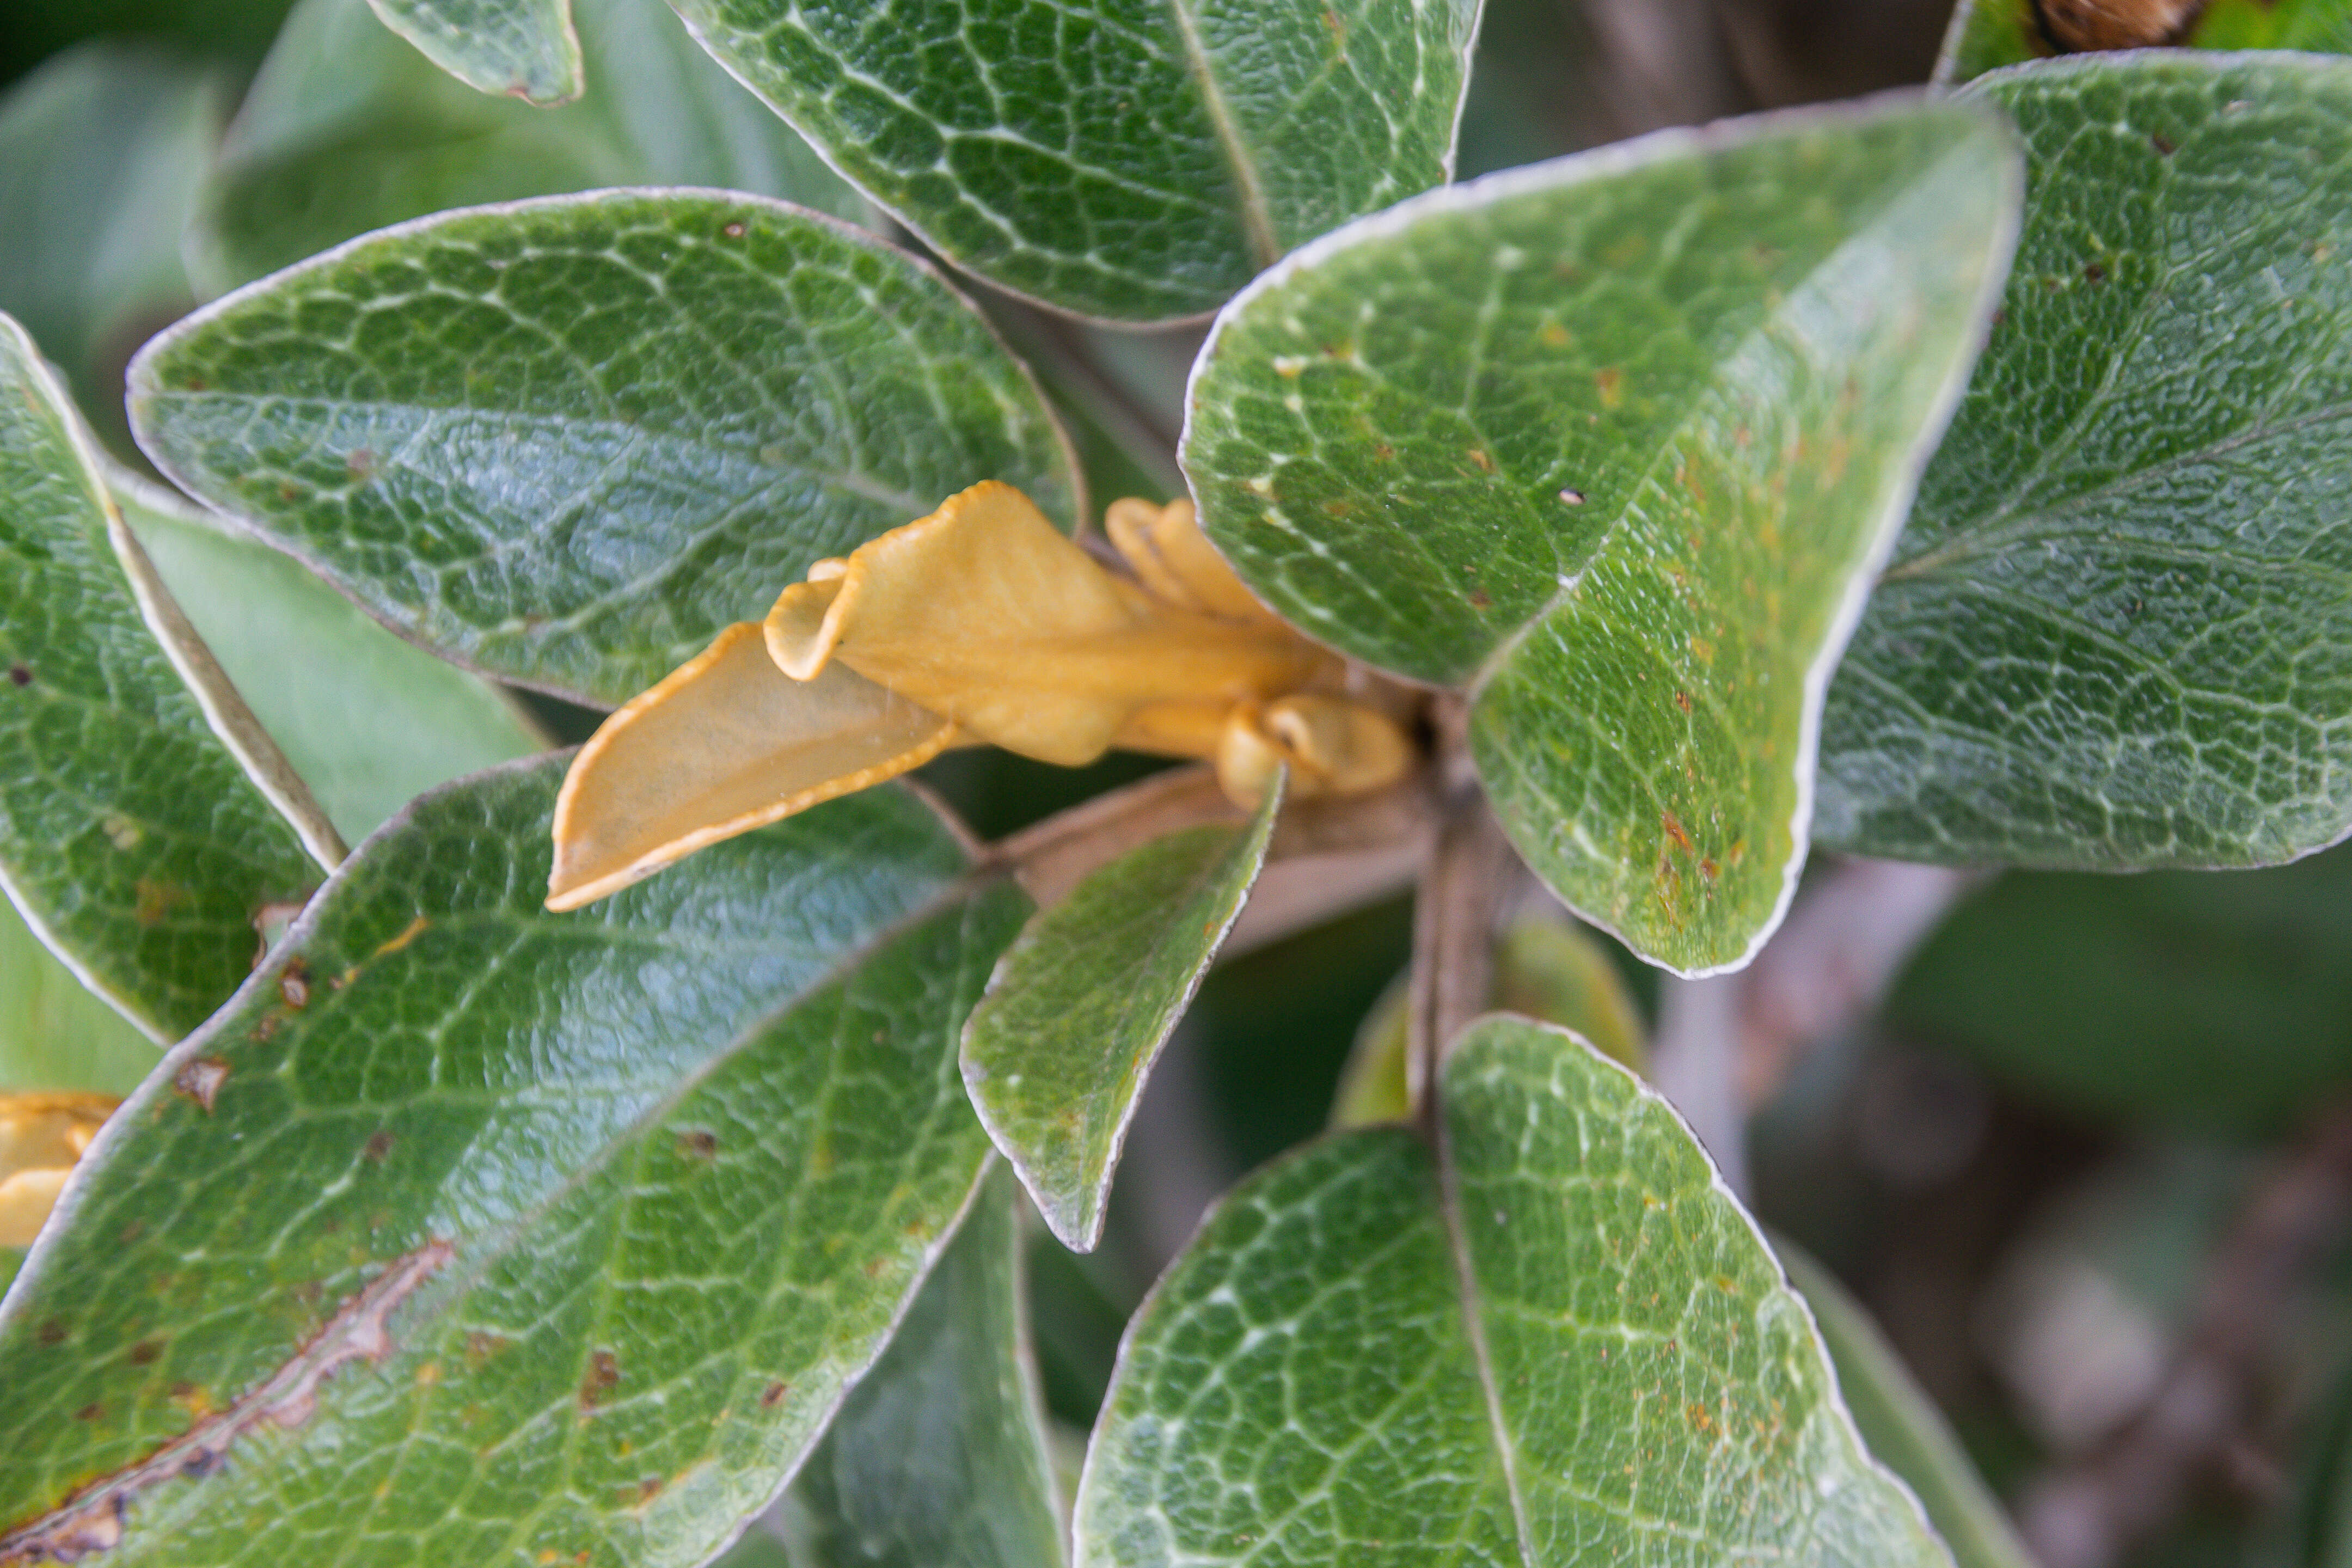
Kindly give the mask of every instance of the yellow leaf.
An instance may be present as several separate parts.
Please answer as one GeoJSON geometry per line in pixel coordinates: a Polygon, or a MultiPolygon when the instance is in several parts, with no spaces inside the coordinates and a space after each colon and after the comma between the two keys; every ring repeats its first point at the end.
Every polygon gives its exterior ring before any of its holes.
{"type": "Polygon", "coordinates": [[[958,739],[954,723],[836,664],[803,682],[785,674],[771,658],[758,623],[730,626],[700,656],[614,713],[581,751],[559,795],[554,823],[555,858],[547,907],[566,910],[606,896],[705,846],[770,823],[832,797],[860,790],[918,766],[958,739]]]}
{"type": "Polygon", "coordinates": [[[785,590],[766,621],[768,646],[781,669],[805,679],[839,663],[955,722],[972,736],[1044,761],[1075,766],[1100,757],[1138,711],[1155,705],[1248,702],[1297,689],[1337,661],[1270,618],[1243,625],[1168,603],[1112,574],[1053,527],[1018,489],[991,481],[959,493],[931,515],[862,545],[838,572],[785,590]]]}

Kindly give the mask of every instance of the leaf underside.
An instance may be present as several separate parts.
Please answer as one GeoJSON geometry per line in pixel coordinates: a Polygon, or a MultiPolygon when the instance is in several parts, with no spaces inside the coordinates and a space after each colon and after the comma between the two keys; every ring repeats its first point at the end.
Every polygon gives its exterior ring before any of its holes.
{"type": "Polygon", "coordinates": [[[132,418],[143,447],[173,478],[315,568],[395,629],[474,668],[593,703],[614,704],[652,685],[733,623],[761,616],[783,585],[985,477],[1018,485],[1066,528],[1080,505],[1065,443],[1032,383],[972,309],[917,261],[841,226],[755,197],[701,192],[606,192],[442,216],[364,239],[225,300],[152,342],[131,367],[132,418]]]}
{"type": "Polygon", "coordinates": [[[1949,1568],[1912,1497],[1862,1450],[1810,1320],[1750,1223],[1664,1103],[1570,1035],[1499,1016],[1466,1031],[1444,1073],[1446,1172],[1414,1134],[1394,1127],[1338,1133],[1283,1161],[1225,1198],[1131,1327],[1080,1489],[1076,1537],[1082,1564],[1466,1563],[1535,1568],[1580,1563],[1748,1561],[1949,1568]]]}
{"type": "Polygon", "coordinates": [[[579,915],[544,911],[549,821],[562,759],[494,771],[428,796],[348,862],[240,999],[165,1060],[95,1148],[0,1313],[0,1490],[17,1515],[0,1524],[0,1553],[69,1546],[92,1517],[123,1519],[110,1563],[443,1563],[510,1554],[618,1564],[697,1564],[775,1493],[875,1353],[974,1189],[990,1148],[963,1096],[954,1053],[964,1015],[1030,906],[1006,884],[969,883],[954,837],[908,793],[879,789],[731,842],[579,915]]]}
{"type": "Polygon", "coordinates": [[[809,6],[776,0],[671,0],[707,47],[828,155],[829,160],[959,267],[1059,309],[1102,318],[1140,321],[1210,312],[1283,253],[1328,229],[1445,181],[1477,10],[1474,0],[1291,0],[1277,6],[1223,0],[901,0],[880,5],[809,6]]]}
{"type": "Polygon", "coordinates": [[[1819,690],[1970,361],[2013,235],[2017,160],[2006,134],[1979,110],[1912,103],[1774,117],[1531,167],[1435,195],[1306,250],[1228,308],[1196,370],[1182,456],[1210,533],[1262,596],[1306,629],[1367,662],[1427,681],[1474,686],[1473,750],[1499,814],[1521,852],[1570,905],[1655,962],[1694,972],[1738,964],[1778,920],[1801,855],[1819,690]]]}
{"type": "Polygon", "coordinates": [[[516,97],[537,105],[556,105],[578,97],[583,89],[580,44],[572,30],[568,0],[369,0],[386,25],[402,35],[441,68],[481,92],[516,97]]]}
{"type": "Polygon", "coordinates": [[[577,101],[551,110],[482,94],[453,79],[383,26],[365,0],[299,0],[230,127],[188,247],[199,279],[217,294],[366,232],[446,209],[604,187],[634,185],[719,187],[781,198],[857,222],[871,211],[800,138],[694,44],[662,6],[641,0],[580,0],[576,7],[587,90],[577,101]]]}
{"type": "Polygon", "coordinates": [[[1840,847],[1895,858],[2105,869],[2274,863],[2337,839],[2352,822],[2352,549],[2343,528],[2352,481],[2352,60],[2176,53],[2072,60],[2000,74],[1976,89],[2011,113],[2030,145],[2028,221],[1998,326],[1838,676],[1824,716],[1818,837],[1840,847]]]}

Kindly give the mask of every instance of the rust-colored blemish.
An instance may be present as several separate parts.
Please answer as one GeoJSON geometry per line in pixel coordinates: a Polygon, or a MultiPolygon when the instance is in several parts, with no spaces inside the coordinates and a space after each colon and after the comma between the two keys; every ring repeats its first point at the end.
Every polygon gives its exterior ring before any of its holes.
{"type": "Polygon", "coordinates": [[[598,1349],[592,1353],[588,1366],[583,1374],[577,1402],[583,1412],[593,1409],[620,1380],[620,1371],[616,1355],[609,1349],[598,1349]]]}
{"type": "Polygon", "coordinates": [[[782,1402],[788,1392],[788,1384],[781,1381],[769,1384],[760,1395],[759,1404],[762,1409],[772,1409],[782,1402]]]}
{"type": "Polygon", "coordinates": [[[393,1348],[386,1323],[394,1309],[456,1255],[454,1245],[437,1239],[392,1262],[350,1299],[278,1371],[246,1395],[218,1412],[205,1410],[187,1431],[160,1447],[146,1458],[78,1489],[58,1508],[0,1532],[0,1564],[79,1562],[121,1542],[128,1509],[141,1495],[174,1479],[198,1479],[215,1471],[237,1439],[264,1426],[289,1428],[300,1426],[314,1414],[320,1387],[353,1361],[380,1362],[393,1348]]]}
{"type": "Polygon", "coordinates": [[[1475,447],[1467,449],[1466,455],[1470,461],[1480,472],[1491,475],[1496,471],[1496,466],[1490,455],[1484,448],[1475,447]]]}
{"type": "Polygon", "coordinates": [[[127,1353],[127,1359],[133,1366],[144,1366],[152,1364],[161,1357],[163,1347],[162,1342],[152,1339],[147,1339],[135,1343],[127,1353]]]}
{"type": "Polygon", "coordinates": [[[216,1058],[205,1058],[194,1060],[183,1066],[173,1076],[173,1087],[175,1091],[196,1103],[209,1114],[214,1109],[219,1090],[230,1072],[227,1064],[216,1058]]]}
{"type": "Polygon", "coordinates": [[[381,1163],[388,1155],[395,1142],[395,1136],[390,1130],[378,1130],[368,1138],[363,1148],[363,1156],[372,1163],[381,1163]]]}
{"type": "Polygon", "coordinates": [[[1674,700],[1678,709],[1685,715],[1689,715],[1693,710],[1693,704],[1690,695],[1685,691],[1677,689],[1674,695],[1674,700]]]}
{"type": "Polygon", "coordinates": [[[133,921],[143,929],[150,929],[160,923],[186,896],[185,889],[167,882],[142,877],[134,883],[133,921]]]}
{"type": "Polygon", "coordinates": [[[1661,828],[1676,847],[1685,854],[1691,853],[1695,847],[1693,840],[1675,813],[1670,810],[1662,809],[1660,815],[1661,828]]]}
{"type": "Polygon", "coordinates": [[[306,1006],[310,995],[310,975],[307,963],[299,953],[289,958],[279,977],[278,989],[281,997],[289,1007],[298,1011],[306,1006]]]}
{"type": "Polygon", "coordinates": [[[371,957],[381,958],[396,952],[406,947],[429,928],[430,921],[426,916],[420,914],[413,919],[402,931],[378,947],[371,957]]]}
{"type": "Polygon", "coordinates": [[[679,1153],[684,1157],[707,1162],[716,1158],[719,1142],[715,1133],[703,1129],[690,1129],[677,1134],[677,1144],[679,1153]]]}

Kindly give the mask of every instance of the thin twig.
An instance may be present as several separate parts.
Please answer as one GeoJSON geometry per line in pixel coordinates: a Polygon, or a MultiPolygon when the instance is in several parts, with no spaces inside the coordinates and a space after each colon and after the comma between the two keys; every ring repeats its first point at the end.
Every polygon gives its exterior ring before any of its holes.
{"type": "Polygon", "coordinates": [[[1412,1098],[1425,1117],[1433,1113],[1434,1096],[1428,1091],[1435,1080],[1443,1049],[1467,1022],[1488,1009],[1493,990],[1495,938],[1504,912],[1511,906],[1525,872],[1482,794],[1471,787],[1457,792],[1422,879],[1414,912],[1414,946],[1410,981],[1408,1079],[1412,1098]]]}
{"type": "Polygon", "coordinates": [[[2315,1269],[2352,1223],[2352,1105],[2330,1113],[2260,1187],[2224,1238],[2206,1274],[2189,1333],[2176,1359],[2139,1411],[2092,1455],[2037,1484],[2022,1509],[2021,1531],[2047,1568],[2106,1568],[2133,1546],[2158,1534],[2189,1500],[2191,1482],[2231,1453],[2247,1420],[2259,1363],[2294,1287],[2315,1269]]]}
{"type": "MultiPolygon", "coordinates": [[[[1286,803],[1269,845],[1268,868],[1251,902],[1279,903],[1282,930],[1295,930],[1358,905],[1409,880],[1433,839],[1437,810],[1428,770],[1420,770],[1396,784],[1368,795],[1286,803]]],[[[983,853],[984,863],[1008,868],[1040,905],[1058,902],[1089,874],[1120,856],[1172,832],[1201,826],[1242,826],[1248,818],[1221,790],[1212,768],[1202,765],[1171,769],[1056,815],[991,846],[983,853]]],[[[1255,926],[1262,942],[1274,921],[1263,918],[1255,926]]]]}

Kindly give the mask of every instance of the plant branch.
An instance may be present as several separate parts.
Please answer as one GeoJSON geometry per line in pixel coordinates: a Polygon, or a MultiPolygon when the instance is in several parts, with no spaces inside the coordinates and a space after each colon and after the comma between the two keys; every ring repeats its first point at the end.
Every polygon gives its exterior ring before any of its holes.
{"type": "Polygon", "coordinates": [[[2223,1240],[2208,1269],[2189,1337],[2141,1409],[2095,1453],[2038,1483],[2022,1509],[2021,1531],[2047,1568],[2106,1568],[2133,1545],[2155,1536],[2183,1507],[2197,1476],[2231,1455],[2248,1415],[2255,1374],[2283,1301],[2319,1265],[2352,1221],[2352,1105],[2327,1115],[2258,1189],[2223,1240]]]}
{"type": "MultiPolygon", "coordinates": [[[[1437,815],[1430,771],[1424,768],[1389,788],[1363,795],[1305,800],[1285,805],[1270,844],[1267,867],[1234,936],[1243,946],[1257,944],[1351,909],[1406,882],[1429,851],[1437,815]]],[[[1223,794],[1212,768],[1195,765],[1173,768],[1071,808],[988,847],[982,863],[1008,869],[1041,906],[1058,902],[1090,873],[1144,844],[1192,826],[1244,825],[1248,817],[1223,794]]]]}
{"type": "Polygon", "coordinates": [[[1495,933],[1521,885],[1523,868],[1480,791],[1472,786],[1457,790],[1421,880],[1415,906],[1408,1022],[1408,1075],[1411,1098],[1424,1118],[1433,1115],[1435,1083],[1444,1048],[1466,1023],[1488,1009],[1493,991],[1495,933]]]}

